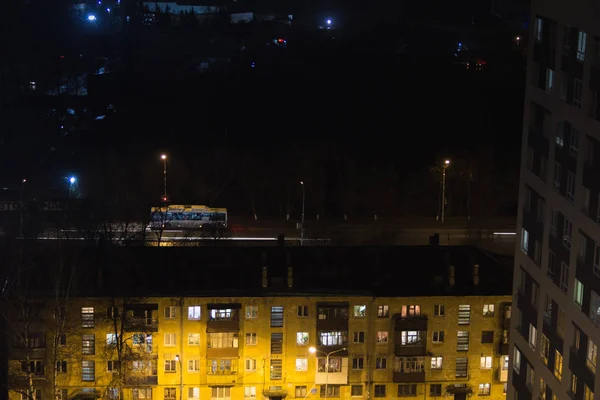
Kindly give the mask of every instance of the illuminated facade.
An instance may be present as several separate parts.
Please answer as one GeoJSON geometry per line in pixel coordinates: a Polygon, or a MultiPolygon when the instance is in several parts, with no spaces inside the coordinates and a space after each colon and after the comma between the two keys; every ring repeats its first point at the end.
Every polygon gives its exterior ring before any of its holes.
{"type": "MultiPolygon", "coordinates": [[[[34,348],[30,360],[42,399],[50,399],[52,378],[57,371],[56,387],[61,400],[90,392],[114,399],[119,394],[118,363],[122,363],[123,397],[127,399],[193,400],[200,399],[307,398],[327,397],[344,398],[385,398],[408,397],[435,398],[453,394],[458,398],[471,392],[503,400],[508,366],[507,326],[510,316],[510,296],[425,297],[299,297],[215,298],[150,298],[125,305],[102,299],[78,299],[71,302],[64,316],[71,328],[59,342],[58,356],[53,358],[52,333],[32,330],[28,335],[34,348]],[[120,358],[116,348],[121,341],[126,349],[120,358]],[[330,353],[328,373],[326,367],[326,353],[330,353]],[[122,325],[124,338],[117,338],[122,325]]],[[[23,355],[9,364],[15,376],[23,370],[23,355]]],[[[20,394],[13,392],[12,399],[19,399],[20,394]]]]}
{"type": "MultiPolygon", "coordinates": [[[[507,380],[512,259],[503,265],[498,258],[471,247],[421,247],[411,248],[183,248],[124,248],[110,250],[110,262],[99,263],[95,252],[92,259],[99,268],[85,268],[73,291],[78,296],[50,295],[51,284],[42,295],[24,296],[25,302],[4,311],[12,335],[6,341],[9,396],[10,400],[56,400],[116,399],[127,400],[314,399],[327,397],[347,399],[418,397],[423,399],[449,397],[459,400],[475,395],[504,400],[507,380]],[[410,269],[418,259],[420,268],[410,269]]],[[[35,281],[42,286],[52,282],[52,276],[35,281]]],[[[87,259],[78,255],[77,264],[87,259]]],[[[46,256],[43,271],[48,272],[46,256]]],[[[17,291],[10,296],[18,301],[17,291]]]]}

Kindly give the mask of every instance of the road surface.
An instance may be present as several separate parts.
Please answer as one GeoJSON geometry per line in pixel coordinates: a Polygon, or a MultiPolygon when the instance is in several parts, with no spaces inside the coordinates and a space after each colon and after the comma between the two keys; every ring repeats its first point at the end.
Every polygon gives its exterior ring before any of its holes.
{"type": "MultiPolygon", "coordinates": [[[[430,245],[430,237],[437,233],[440,245],[473,245],[502,254],[513,255],[515,246],[515,236],[514,219],[493,219],[480,226],[461,220],[449,220],[442,224],[434,220],[392,220],[332,221],[305,221],[305,245],[430,245]]],[[[241,245],[267,245],[278,240],[279,236],[283,235],[288,245],[300,245],[300,228],[295,221],[268,220],[262,221],[238,218],[229,218],[230,233],[224,238],[215,238],[196,232],[177,230],[150,233],[146,235],[147,240],[156,242],[159,236],[162,243],[179,243],[221,240],[234,241],[241,245]]],[[[49,230],[39,238],[57,239],[56,231],[49,230]]],[[[136,226],[129,226],[130,232],[139,233],[142,229],[142,224],[136,226]]],[[[78,237],[78,233],[65,231],[60,236],[65,236],[66,232],[71,239],[78,237]]],[[[117,225],[115,231],[119,231],[121,225],[117,225]]]]}

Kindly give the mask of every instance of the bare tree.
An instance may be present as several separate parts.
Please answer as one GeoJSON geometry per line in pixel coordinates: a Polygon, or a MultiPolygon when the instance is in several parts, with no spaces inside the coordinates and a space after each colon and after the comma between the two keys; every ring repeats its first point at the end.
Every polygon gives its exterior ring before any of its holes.
{"type": "Polygon", "coordinates": [[[10,359],[15,361],[9,363],[8,378],[8,390],[21,394],[22,398],[30,400],[35,400],[35,394],[41,383],[45,382],[46,375],[44,355],[45,341],[46,337],[43,328],[43,313],[44,303],[42,298],[38,297],[35,288],[35,280],[36,272],[29,254],[21,248],[13,247],[8,257],[4,258],[4,265],[5,273],[2,291],[3,309],[2,313],[4,329],[4,333],[13,340],[10,359]]]}
{"type": "Polygon", "coordinates": [[[45,314],[50,317],[46,324],[49,341],[46,359],[48,360],[52,373],[50,381],[50,388],[56,400],[65,399],[59,391],[59,388],[68,382],[69,377],[73,370],[72,365],[78,357],[79,345],[77,340],[81,324],[76,318],[79,314],[76,310],[72,313],[72,300],[76,293],[78,274],[75,268],[77,257],[68,258],[62,253],[57,258],[52,273],[52,285],[47,307],[52,307],[52,312],[45,314]]]}
{"type": "Polygon", "coordinates": [[[143,298],[113,296],[106,301],[106,314],[103,320],[106,325],[108,333],[99,355],[104,358],[112,374],[112,379],[104,391],[105,398],[123,398],[123,391],[125,386],[135,386],[157,384],[157,346],[153,341],[152,332],[157,332],[157,310],[148,306],[143,298]]]}
{"type": "Polygon", "coordinates": [[[70,261],[57,249],[42,253],[24,241],[10,248],[3,260],[4,274],[3,278],[2,297],[3,306],[2,311],[3,333],[12,338],[12,346],[9,356],[8,389],[20,394],[25,398],[32,400],[38,397],[37,392],[51,391],[55,395],[60,382],[59,374],[67,372],[67,360],[73,360],[74,347],[67,347],[67,337],[73,335],[76,328],[67,317],[67,309],[74,283],[75,270],[71,266],[70,261]]]}

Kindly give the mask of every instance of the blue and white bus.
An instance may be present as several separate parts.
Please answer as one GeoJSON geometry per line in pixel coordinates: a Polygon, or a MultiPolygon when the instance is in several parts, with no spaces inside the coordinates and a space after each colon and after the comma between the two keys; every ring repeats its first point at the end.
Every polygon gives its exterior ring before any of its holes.
{"type": "Polygon", "coordinates": [[[159,229],[171,230],[176,229],[201,229],[205,226],[223,228],[227,227],[227,208],[211,208],[206,206],[196,205],[170,205],[165,207],[153,207],[151,210],[151,221],[149,228],[154,230],[159,229]]]}

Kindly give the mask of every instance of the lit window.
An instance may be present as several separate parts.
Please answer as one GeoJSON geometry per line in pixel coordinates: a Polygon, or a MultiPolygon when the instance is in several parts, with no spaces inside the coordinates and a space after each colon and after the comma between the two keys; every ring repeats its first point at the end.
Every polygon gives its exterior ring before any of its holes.
{"type": "Polygon", "coordinates": [[[256,387],[254,386],[248,386],[244,387],[244,397],[247,398],[255,399],[256,397],[256,387]]]}
{"type": "Polygon", "coordinates": [[[366,305],[355,305],[353,308],[353,316],[357,318],[362,318],[366,316],[366,305]]]}
{"type": "Polygon", "coordinates": [[[579,30],[578,35],[577,56],[577,60],[583,62],[585,59],[585,55],[587,40],[587,33],[579,30]]]}
{"type": "Polygon", "coordinates": [[[81,311],[82,323],[82,327],[85,328],[94,328],[95,324],[94,317],[94,307],[82,307],[81,311]]]}
{"type": "Polygon", "coordinates": [[[517,374],[520,373],[521,359],[521,353],[517,347],[515,345],[514,349],[513,358],[513,368],[514,370],[517,374]]]}
{"type": "Polygon", "coordinates": [[[246,319],[256,319],[258,316],[258,307],[256,306],[246,306],[246,311],[245,316],[246,314],[246,319]]]}
{"type": "Polygon", "coordinates": [[[490,383],[483,383],[479,384],[478,394],[484,396],[490,395],[490,391],[491,385],[490,383]]]}
{"type": "Polygon", "coordinates": [[[443,362],[443,358],[441,357],[431,357],[431,369],[441,369],[442,367],[443,362]]]}
{"type": "Polygon", "coordinates": [[[376,333],[376,343],[379,344],[387,344],[388,342],[388,332],[386,331],[380,331],[376,333]]]}
{"type": "Polygon", "coordinates": [[[563,360],[562,354],[557,350],[555,350],[555,354],[554,373],[555,377],[560,381],[562,380],[563,360]]]}
{"type": "Polygon", "coordinates": [[[481,356],[480,361],[480,368],[483,369],[491,369],[492,367],[492,356],[481,356]]]}
{"type": "Polygon", "coordinates": [[[199,345],[200,343],[200,334],[198,333],[189,333],[188,336],[188,345],[199,345]]]}
{"type": "Polygon", "coordinates": [[[529,241],[529,232],[523,228],[522,230],[521,245],[521,250],[527,254],[528,253],[529,241]]]}
{"type": "Polygon", "coordinates": [[[200,320],[201,318],[201,307],[199,306],[189,306],[188,309],[188,319],[191,320],[200,320]]]}
{"type": "Polygon", "coordinates": [[[198,387],[191,387],[189,388],[188,389],[188,400],[198,400],[200,397],[200,388],[198,387]]]}
{"type": "Polygon", "coordinates": [[[300,358],[296,358],[296,371],[307,371],[308,369],[308,360],[306,357],[302,357],[300,358]]]}
{"type": "Polygon", "coordinates": [[[299,346],[304,346],[308,345],[309,341],[309,333],[307,332],[297,332],[297,337],[296,344],[299,346]]]}
{"type": "Polygon", "coordinates": [[[494,315],[495,309],[495,305],[493,304],[486,304],[484,305],[483,306],[483,316],[489,317],[493,317],[494,315]]]}
{"type": "Polygon", "coordinates": [[[582,307],[584,286],[579,280],[575,278],[574,283],[575,283],[574,292],[574,301],[576,305],[580,308],[582,307]]]}
{"type": "Polygon", "coordinates": [[[531,348],[535,350],[536,349],[537,339],[537,329],[534,325],[530,323],[529,326],[529,344],[531,348]]]}
{"type": "Polygon", "coordinates": [[[586,359],[586,364],[589,369],[590,369],[594,374],[596,369],[597,353],[598,352],[597,345],[590,339],[588,339],[588,343],[586,359]]]}
{"type": "Polygon", "coordinates": [[[389,306],[387,305],[379,305],[378,308],[377,313],[377,317],[380,318],[385,318],[389,316],[389,306]]]}

